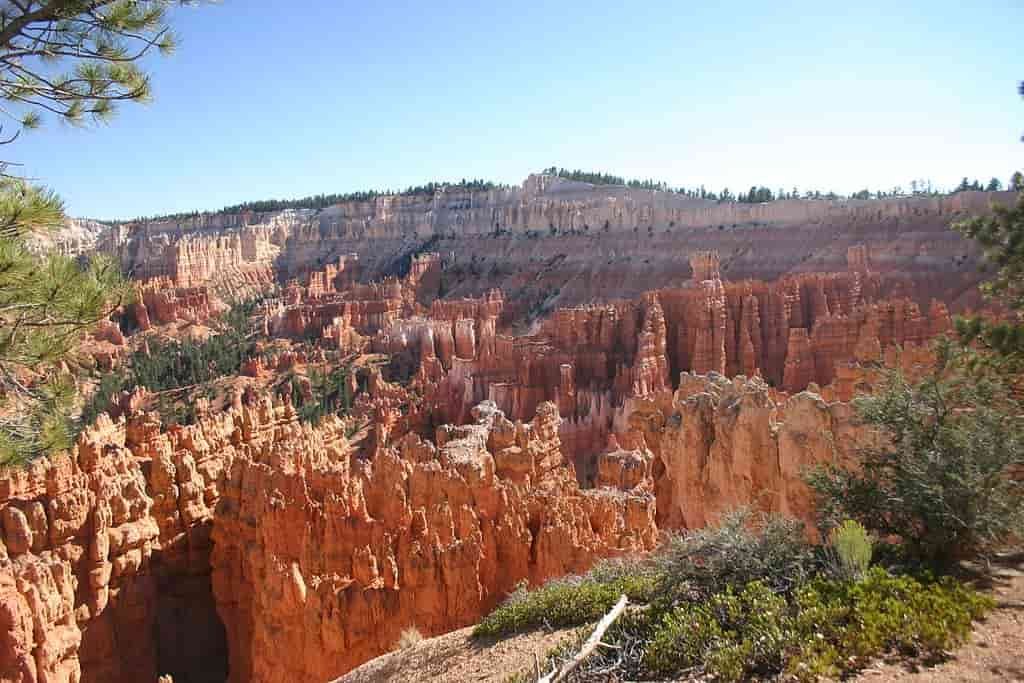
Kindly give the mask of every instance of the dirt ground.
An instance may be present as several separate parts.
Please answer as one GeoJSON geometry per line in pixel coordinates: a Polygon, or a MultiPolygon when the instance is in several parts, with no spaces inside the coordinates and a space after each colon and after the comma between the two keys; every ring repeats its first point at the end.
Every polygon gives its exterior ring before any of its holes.
{"type": "Polygon", "coordinates": [[[426,639],[411,647],[374,659],[340,678],[334,683],[442,683],[485,681],[503,681],[516,674],[534,667],[534,653],[542,664],[546,653],[564,641],[573,637],[574,629],[551,632],[538,631],[522,634],[496,641],[477,642],[471,638],[472,626],[430,639],[426,639]]]}

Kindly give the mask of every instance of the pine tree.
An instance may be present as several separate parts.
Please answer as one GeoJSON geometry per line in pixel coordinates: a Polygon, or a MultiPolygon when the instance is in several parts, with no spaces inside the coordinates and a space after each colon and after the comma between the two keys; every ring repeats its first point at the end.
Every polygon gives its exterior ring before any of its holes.
{"type": "Polygon", "coordinates": [[[994,205],[992,215],[978,217],[956,224],[955,229],[978,242],[983,248],[986,260],[997,269],[994,277],[982,285],[982,291],[988,297],[997,301],[1011,311],[1012,316],[1010,320],[992,321],[977,317],[958,320],[958,330],[966,342],[977,340],[1016,365],[1024,364],[1024,190],[1013,206],[994,205]]]}
{"type": "Polygon", "coordinates": [[[1017,170],[1011,177],[1008,189],[1012,191],[1024,191],[1024,174],[1017,170]]]}
{"type": "MultiPolygon", "coordinates": [[[[987,262],[996,268],[995,276],[981,286],[984,295],[1005,307],[1010,313],[1009,319],[990,320],[979,316],[957,319],[958,332],[965,343],[977,342],[995,353],[985,357],[1012,370],[1024,369],[1024,177],[1018,170],[1011,180],[1010,189],[1020,193],[1014,206],[993,205],[992,215],[977,217],[955,224],[953,228],[981,244],[987,262]]],[[[1024,97],[1024,83],[1020,91],[1024,97]]]]}
{"type": "MultiPolygon", "coordinates": [[[[8,174],[9,163],[0,161],[0,399],[0,465],[17,464],[68,446],[75,426],[70,416],[76,387],[67,367],[80,336],[126,300],[130,291],[113,261],[99,257],[80,261],[55,254],[39,258],[29,251],[26,240],[32,235],[56,229],[64,220],[63,204],[54,192],[8,174]]],[[[10,144],[26,129],[38,128],[46,115],[74,124],[109,120],[120,102],[147,102],[151,96],[150,78],[138,62],[153,51],[168,55],[175,48],[175,38],[166,21],[166,10],[175,5],[198,4],[189,0],[26,0],[0,3],[0,114],[15,124],[15,131],[0,140],[0,144],[10,144]]]]}
{"type": "Polygon", "coordinates": [[[1,178],[0,183],[0,391],[7,400],[0,426],[0,465],[28,460],[41,454],[69,446],[74,427],[68,416],[74,401],[74,381],[63,367],[83,332],[107,316],[130,295],[117,266],[109,258],[95,257],[83,263],[56,253],[41,259],[28,250],[26,237],[60,224],[64,207],[54,193],[16,178],[1,178]]]}

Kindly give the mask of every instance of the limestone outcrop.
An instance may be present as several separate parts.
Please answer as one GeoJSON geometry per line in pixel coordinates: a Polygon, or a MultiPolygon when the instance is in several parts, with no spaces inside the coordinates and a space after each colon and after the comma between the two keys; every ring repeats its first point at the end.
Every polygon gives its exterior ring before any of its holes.
{"type": "Polygon", "coordinates": [[[97,248],[117,255],[125,269],[143,278],[166,276],[185,288],[209,284],[219,289],[265,272],[285,280],[305,276],[358,252],[360,280],[371,280],[405,271],[412,256],[425,250],[438,253],[455,268],[440,284],[453,296],[477,296],[488,288],[502,288],[523,315],[556,292],[557,304],[568,306],[620,297],[635,298],[647,290],[682,284],[690,275],[686,257],[717,251],[721,271],[734,281],[752,278],[771,281],[788,274],[842,270],[850,252],[877,271],[892,275],[925,306],[930,298],[970,305],[977,302],[967,293],[978,280],[976,249],[947,227],[958,216],[988,211],[990,202],[1011,203],[1011,193],[962,192],[946,197],[906,197],[883,200],[791,200],[754,204],[700,200],[673,193],[575,183],[548,176],[531,176],[519,187],[472,192],[449,188],[432,195],[391,195],[360,202],[346,202],[317,211],[296,209],[270,213],[204,214],[182,219],[111,226],[97,242],[97,248]]]}

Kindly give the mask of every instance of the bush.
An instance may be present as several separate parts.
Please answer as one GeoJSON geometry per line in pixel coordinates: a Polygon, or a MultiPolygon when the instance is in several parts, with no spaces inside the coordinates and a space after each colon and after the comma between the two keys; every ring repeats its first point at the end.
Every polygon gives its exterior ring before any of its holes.
{"type": "Polygon", "coordinates": [[[861,667],[873,658],[890,651],[933,659],[964,641],[970,632],[972,621],[981,617],[994,606],[993,600],[947,577],[937,582],[926,578],[920,581],[909,576],[895,576],[876,566],[869,570],[862,581],[840,581],[819,579],[798,591],[795,601],[793,653],[786,667],[789,672],[807,680],[822,675],[832,676],[861,667]]]}
{"type": "Polygon", "coordinates": [[[880,394],[855,401],[861,420],[878,431],[878,446],[865,450],[857,470],[834,465],[819,467],[807,479],[818,494],[823,527],[830,527],[840,519],[853,518],[881,537],[899,536],[913,557],[943,565],[998,549],[1007,540],[1024,532],[1024,481],[1007,476],[1015,468],[1024,467],[1024,409],[995,374],[970,364],[969,354],[946,343],[938,345],[938,359],[934,372],[914,385],[898,374],[892,374],[880,394]]]}
{"type": "Polygon", "coordinates": [[[805,538],[803,525],[798,521],[740,510],[727,515],[718,527],[706,528],[670,538],[655,559],[660,575],[658,588],[659,600],[674,604],[679,602],[706,599],[730,587],[738,591],[754,580],[761,581],[775,592],[788,592],[808,578],[816,566],[814,551],[805,538]]]}
{"type": "Polygon", "coordinates": [[[770,590],[765,584],[756,580],[737,593],[730,587],[703,603],[678,606],[661,618],[645,651],[643,664],[650,675],[667,676],[687,670],[700,670],[726,682],[782,674],[802,680],[814,680],[823,676],[834,677],[861,667],[871,659],[890,651],[933,658],[965,640],[974,621],[992,607],[993,601],[948,578],[938,582],[924,583],[908,576],[894,576],[880,568],[869,569],[862,581],[816,579],[801,587],[788,599],[770,590]]]}
{"type": "Polygon", "coordinates": [[[707,602],[680,606],[666,615],[652,637],[644,657],[644,663],[650,672],[659,675],[667,675],[686,669],[704,667],[720,679],[730,681],[741,680],[755,674],[770,674],[781,670],[790,631],[786,600],[759,581],[750,582],[738,595],[730,587],[707,602]]]}
{"type": "MultiPolygon", "coordinates": [[[[823,569],[796,522],[741,511],[726,518],[722,525],[672,539],[650,559],[605,561],[583,576],[556,580],[530,592],[522,587],[475,629],[474,636],[504,635],[543,625],[561,627],[589,624],[604,616],[624,592],[632,604],[604,634],[602,643],[577,672],[580,680],[647,680],[702,674],[724,681],[777,677],[806,681],[843,676],[886,652],[933,659],[965,640],[974,621],[994,606],[991,599],[948,577],[894,575],[880,567],[869,567],[873,547],[865,528],[850,520],[834,530],[831,540],[839,570],[832,574],[823,569]]],[[[568,659],[576,649],[557,653],[559,659],[568,659]]]]}
{"type": "Polygon", "coordinates": [[[503,604],[482,620],[472,633],[476,637],[493,636],[521,632],[544,625],[555,627],[575,626],[598,620],[615,605],[621,595],[625,593],[632,602],[646,602],[650,600],[655,586],[655,578],[650,568],[641,562],[620,560],[600,563],[586,575],[553,580],[532,591],[521,585],[503,604]]]}
{"type": "Polygon", "coordinates": [[[833,560],[833,571],[842,578],[855,579],[862,577],[869,567],[873,553],[872,541],[866,529],[856,521],[847,520],[833,530],[829,537],[829,552],[833,560]]]}

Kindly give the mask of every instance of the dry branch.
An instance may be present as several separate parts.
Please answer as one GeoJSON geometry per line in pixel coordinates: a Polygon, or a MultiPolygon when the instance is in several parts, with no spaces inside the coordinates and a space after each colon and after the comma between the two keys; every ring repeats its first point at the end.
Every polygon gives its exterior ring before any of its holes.
{"type": "Polygon", "coordinates": [[[538,683],[556,683],[562,681],[586,659],[600,643],[603,636],[606,631],[625,609],[628,603],[627,596],[623,594],[614,607],[600,621],[593,632],[576,655],[564,665],[538,680],[538,683]]]}

